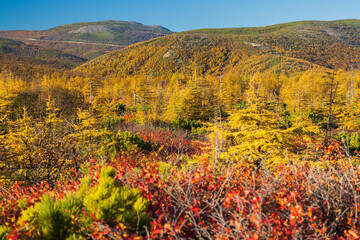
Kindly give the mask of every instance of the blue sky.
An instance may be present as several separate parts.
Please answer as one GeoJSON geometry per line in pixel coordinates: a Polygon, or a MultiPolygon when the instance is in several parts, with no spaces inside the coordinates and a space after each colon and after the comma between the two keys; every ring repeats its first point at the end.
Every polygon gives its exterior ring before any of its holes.
{"type": "Polygon", "coordinates": [[[169,0],[103,0],[99,1],[91,0],[0,0],[0,30],[41,30],[69,23],[89,21],[113,20],[136,21],[148,25],[158,24],[175,31],[182,31],[194,29],[205,28],[240,27],[262,26],[293,21],[308,20],[330,20],[355,18],[360,20],[360,0],[354,0],[240,0],[183,0],[179,1],[169,0]]]}

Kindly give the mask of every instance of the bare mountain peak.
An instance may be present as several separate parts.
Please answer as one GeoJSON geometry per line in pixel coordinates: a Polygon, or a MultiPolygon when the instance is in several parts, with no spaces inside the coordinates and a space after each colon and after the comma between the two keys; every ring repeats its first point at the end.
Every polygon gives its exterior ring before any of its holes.
{"type": "Polygon", "coordinates": [[[111,31],[111,27],[107,25],[91,25],[89,26],[85,26],[80,28],[76,30],[72,30],[67,33],[70,34],[74,34],[78,33],[83,34],[89,33],[87,34],[94,34],[109,31],[111,31]]]}

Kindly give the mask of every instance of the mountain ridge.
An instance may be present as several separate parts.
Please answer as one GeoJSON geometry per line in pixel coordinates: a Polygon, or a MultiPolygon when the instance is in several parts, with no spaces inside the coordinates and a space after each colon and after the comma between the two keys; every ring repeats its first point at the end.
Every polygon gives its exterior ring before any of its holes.
{"type": "Polygon", "coordinates": [[[124,47],[135,43],[174,33],[163,26],[157,25],[149,26],[136,22],[132,21],[104,20],[106,21],[90,22],[84,22],[68,24],[51,28],[47,30],[40,30],[32,31],[30,30],[0,31],[0,37],[8,38],[21,41],[27,43],[61,51],[87,59],[92,59],[98,56],[124,47]],[[83,43],[83,46],[79,47],[79,43],[83,43]]]}

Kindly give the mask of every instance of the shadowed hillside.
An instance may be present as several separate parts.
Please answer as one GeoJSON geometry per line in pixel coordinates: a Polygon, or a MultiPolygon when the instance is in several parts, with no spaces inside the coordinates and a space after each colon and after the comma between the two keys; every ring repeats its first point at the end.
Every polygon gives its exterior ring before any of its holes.
{"type": "Polygon", "coordinates": [[[56,50],[43,48],[38,46],[24,44],[23,42],[16,41],[0,37],[0,72],[4,69],[10,70],[17,75],[20,75],[27,78],[36,73],[45,73],[45,72],[49,74],[55,70],[68,70],[73,68],[85,62],[87,60],[82,58],[56,50]]]}
{"type": "Polygon", "coordinates": [[[41,46],[48,48],[60,50],[68,53],[90,59],[111,51],[117,50],[129,45],[154,38],[163,36],[173,33],[169,30],[159,25],[149,26],[135,22],[117,21],[101,21],[99,22],[87,22],[70,24],[57,27],[43,31],[0,31],[0,36],[22,41],[26,43],[41,46]]]}

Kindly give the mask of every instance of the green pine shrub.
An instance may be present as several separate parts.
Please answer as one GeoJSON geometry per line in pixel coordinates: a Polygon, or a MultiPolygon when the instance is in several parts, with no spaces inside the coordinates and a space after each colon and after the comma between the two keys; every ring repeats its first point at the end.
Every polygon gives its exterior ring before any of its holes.
{"type": "Polygon", "coordinates": [[[0,240],[4,240],[6,239],[6,235],[11,231],[10,227],[4,226],[0,226],[0,240]]]}
{"type": "Polygon", "coordinates": [[[203,135],[207,133],[207,128],[205,127],[202,127],[198,128],[192,128],[191,130],[191,134],[196,136],[197,135],[203,135]]]}
{"type": "Polygon", "coordinates": [[[102,123],[101,121],[103,128],[104,128],[108,130],[114,130],[116,126],[120,125],[123,121],[124,120],[120,117],[111,115],[106,115],[102,117],[102,123]]]}
{"type": "Polygon", "coordinates": [[[28,201],[26,199],[22,198],[18,200],[17,203],[18,207],[22,210],[25,210],[26,209],[28,205],[28,201]]]}
{"type": "Polygon", "coordinates": [[[178,116],[172,120],[172,126],[176,129],[190,130],[192,135],[194,136],[198,135],[202,135],[206,133],[206,128],[202,123],[200,120],[194,120],[184,119],[178,116]]]}
{"type": "Polygon", "coordinates": [[[118,153],[125,150],[129,151],[130,150],[140,150],[149,151],[149,152],[157,149],[157,144],[150,141],[145,141],[140,137],[138,133],[134,134],[131,133],[126,131],[124,132],[119,131],[116,135],[114,134],[111,135],[107,137],[104,141],[103,153],[106,155],[110,154],[110,155],[114,156],[118,153]]]}
{"type": "Polygon", "coordinates": [[[126,107],[125,104],[121,103],[116,103],[113,108],[113,112],[114,112],[120,115],[121,114],[125,112],[126,111],[126,107]]]}
{"type": "Polygon", "coordinates": [[[351,153],[354,153],[354,151],[360,151],[360,137],[358,133],[351,134],[351,135],[346,133],[343,133],[339,134],[340,141],[341,139],[346,145],[349,149],[351,153]]]}
{"type": "MultiPolygon", "coordinates": [[[[132,189],[121,185],[121,183],[114,178],[116,174],[115,169],[108,167],[103,167],[99,179],[99,184],[89,189],[87,193],[83,194],[87,187],[81,187],[80,197],[85,195],[84,202],[87,211],[94,213],[98,220],[102,220],[110,226],[114,226],[119,222],[125,224],[131,232],[136,232],[143,235],[146,231],[145,227],[149,228],[151,219],[145,212],[148,202],[140,196],[140,192],[136,189],[132,189]]],[[[81,184],[88,184],[88,182],[84,182],[81,184]]]]}
{"type": "Polygon", "coordinates": [[[313,109],[309,110],[306,114],[307,117],[314,123],[319,123],[323,121],[324,121],[324,119],[322,115],[318,112],[315,110],[311,110],[313,109]]]}
{"type": "Polygon", "coordinates": [[[89,238],[86,238],[80,235],[74,234],[70,235],[66,240],[84,240],[89,238]]]}
{"type": "Polygon", "coordinates": [[[61,200],[56,202],[54,198],[48,195],[44,195],[41,199],[42,200],[24,211],[21,217],[18,221],[19,225],[23,227],[28,226],[28,230],[36,233],[40,237],[44,239],[66,239],[79,231],[81,223],[79,219],[83,206],[81,199],[80,199],[73,194],[69,194],[61,200]]]}
{"type": "MultiPolygon", "coordinates": [[[[151,218],[145,212],[148,204],[147,200],[141,197],[139,190],[130,188],[122,185],[119,181],[115,179],[116,173],[115,169],[111,167],[103,167],[100,174],[99,183],[92,187],[88,187],[92,184],[89,176],[84,177],[80,188],[76,194],[68,194],[62,199],[56,202],[55,198],[49,195],[44,195],[39,202],[23,211],[22,215],[18,221],[19,226],[32,234],[34,238],[49,239],[80,239],[87,236],[84,230],[91,226],[93,219],[91,216],[93,213],[97,220],[102,221],[112,227],[114,227],[120,223],[126,225],[129,232],[141,234],[146,234],[146,229],[150,228],[151,218]]],[[[5,227],[0,227],[0,240],[4,238],[9,229],[5,227]]],[[[18,204],[25,206],[25,202],[19,202],[18,204]]]]}
{"type": "Polygon", "coordinates": [[[201,128],[203,126],[201,121],[199,120],[192,120],[184,119],[178,116],[172,120],[172,126],[177,129],[191,130],[195,128],[201,128]]]}
{"type": "Polygon", "coordinates": [[[354,133],[354,134],[350,136],[349,141],[349,149],[352,151],[359,151],[360,149],[360,139],[358,134],[356,133],[354,133]]]}
{"type": "Polygon", "coordinates": [[[232,106],[233,109],[244,110],[242,109],[247,109],[249,106],[249,102],[245,100],[246,101],[241,101],[241,102],[237,104],[232,106]]]}

